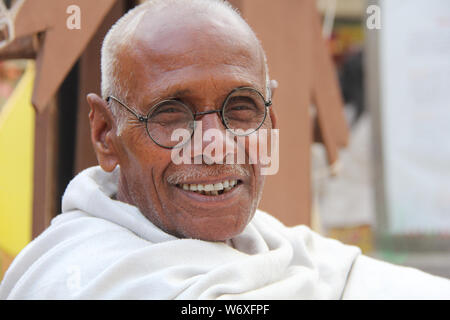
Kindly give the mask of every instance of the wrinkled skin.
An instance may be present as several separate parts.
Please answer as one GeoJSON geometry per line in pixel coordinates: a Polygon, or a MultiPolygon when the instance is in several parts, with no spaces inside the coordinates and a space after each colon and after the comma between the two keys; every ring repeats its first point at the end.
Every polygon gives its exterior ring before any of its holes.
{"type": "MultiPolygon", "coordinates": [[[[119,164],[121,169],[117,199],[135,206],[152,222],[164,231],[181,238],[193,238],[211,241],[224,241],[240,233],[252,218],[261,196],[265,177],[260,175],[259,164],[243,164],[240,171],[234,167],[220,164],[176,165],[171,161],[171,150],[159,147],[148,137],[144,125],[128,113],[125,127],[119,132],[116,121],[105,101],[95,94],[90,94],[87,99],[90,105],[91,136],[100,166],[109,173],[119,164]],[[184,183],[213,183],[228,179],[240,180],[240,185],[228,193],[218,197],[204,196],[185,191],[166,180],[173,174],[186,177],[184,183]],[[242,171],[250,173],[242,176],[242,171]]],[[[168,97],[177,97],[198,111],[219,109],[227,94],[236,87],[251,86],[265,94],[265,73],[262,50],[254,35],[248,27],[229,13],[220,12],[206,13],[167,8],[156,15],[148,12],[137,28],[128,46],[119,49],[120,73],[119,78],[130,90],[125,102],[144,115],[154,103],[168,97]]],[[[204,132],[211,127],[226,132],[218,114],[208,114],[201,118],[204,132]]],[[[262,128],[275,128],[276,120],[272,107],[262,128]]],[[[224,139],[223,143],[235,146],[235,139],[224,139]]]]}

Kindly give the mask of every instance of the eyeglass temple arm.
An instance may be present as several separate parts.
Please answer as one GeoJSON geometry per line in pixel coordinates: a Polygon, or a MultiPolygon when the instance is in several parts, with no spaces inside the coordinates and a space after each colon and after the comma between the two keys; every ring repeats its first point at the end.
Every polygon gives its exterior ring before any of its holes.
{"type": "Polygon", "coordinates": [[[121,105],[127,110],[135,116],[139,121],[143,122],[147,120],[147,118],[146,117],[139,114],[135,111],[127,106],[127,105],[122,102],[117,98],[113,96],[107,96],[109,97],[105,100],[108,102],[112,99],[119,103],[121,105]]]}
{"type": "Polygon", "coordinates": [[[268,107],[272,106],[272,91],[270,87],[268,87],[268,91],[267,93],[268,97],[268,101],[267,102],[264,98],[265,104],[265,106],[268,107]]]}

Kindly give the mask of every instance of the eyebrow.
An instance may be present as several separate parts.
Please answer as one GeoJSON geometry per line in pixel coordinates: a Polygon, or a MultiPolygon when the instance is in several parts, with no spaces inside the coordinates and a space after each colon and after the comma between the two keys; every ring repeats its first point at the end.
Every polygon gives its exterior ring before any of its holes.
{"type": "Polygon", "coordinates": [[[191,93],[192,91],[189,89],[178,89],[173,92],[171,92],[171,88],[168,88],[165,90],[156,97],[147,103],[145,103],[145,106],[146,110],[142,112],[147,112],[148,110],[146,109],[150,108],[156,104],[160,102],[165,100],[178,99],[191,93]]]}
{"type": "Polygon", "coordinates": [[[170,88],[160,94],[158,98],[153,99],[151,103],[156,103],[159,101],[176,98],[179,98],[187,95],[192,93],[193,92],[189,89],[178,89],[173,92],[172,93],[170,88]]]}
{"type": "Polygon", "coordinates": [[[178,90],[177,90],[173,93],[169,95],[168,96],[176,98],[178,97],[185,96],[192,93],[193,92],[189,89],[180,89],[178,90]]]}

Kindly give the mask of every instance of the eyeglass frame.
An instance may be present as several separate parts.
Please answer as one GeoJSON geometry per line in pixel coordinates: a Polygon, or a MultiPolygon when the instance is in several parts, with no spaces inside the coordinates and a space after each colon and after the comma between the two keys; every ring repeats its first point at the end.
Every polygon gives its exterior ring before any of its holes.
{"type": "Polygon", "coordinates": [[[149,132],[148,128],[148,124],[149,116],[156,108],[163,104],[168,102],[175,101],[184,105],[191,113],[193,115],[194,125],[189,141],[194,134],[195,130],[195,123],[197,116],[201,116],[215,113],[219,113],[222,122],[226,129],[232,133],[237,136],[246,136],[251,134],[257,131],[264,123],[266,119],[267,115],[267,108],[272,106],[272,101],[270,95],[270,88],[269,91],[269,100],[266,100],[263,95],[260,91],[252,87],[236,87],[230,92],[224,100],[220,109],[200,112],[193,112],[191,108],[185,102],[172,99],[166,99],[158,102],[151,106],[146,116],[139,113],[116,97],[111,95],[106,98],[106,102],[109,103],[112,99],[117,102],[121,105],[128,111],[136,117],[139,122],[144,122],[145,124],[147,134],[154,143],[163,148],[170,149],[178,148],[183,146],[176,145],[171,147],[169,147],[161,144],[154,139],[149,132]],[[251,132],[243,134],[238,134],[233,131],[227,124],[224,117],[224,110],[227,103],[232,94],[240,90],[250,90],[257,93],[262,99],[264,103],[264,117],[258,127],[251,132]]]}

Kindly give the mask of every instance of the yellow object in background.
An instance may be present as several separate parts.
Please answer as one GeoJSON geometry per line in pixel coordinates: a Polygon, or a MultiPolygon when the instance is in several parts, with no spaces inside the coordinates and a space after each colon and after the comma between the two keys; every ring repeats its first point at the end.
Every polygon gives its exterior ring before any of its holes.
{"type": "Polygon", "coordinates": [[[33,89],[35,69],[34,62],[30,61],[22,77],[0,112],[0,251],[11,257],[15,256],[31,241],[32,223],[33,175],[34,134],[35,112],[31,104],[31,98],[33,89]]]}

